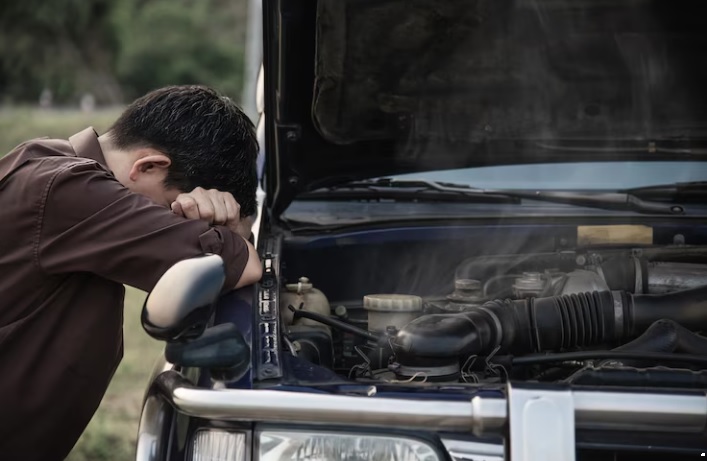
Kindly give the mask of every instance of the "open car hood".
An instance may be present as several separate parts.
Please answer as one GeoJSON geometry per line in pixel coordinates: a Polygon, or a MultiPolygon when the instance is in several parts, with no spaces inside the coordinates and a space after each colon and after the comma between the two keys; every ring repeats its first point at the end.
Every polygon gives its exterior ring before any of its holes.
{"type": "Polygon", "coordinates": [[[686,0],[678,4],[657,0],[293,0],[264,1],[264,52],[268,206],[276,216],[301,192],[356,179],[411,172],[487,165],[606,160],[659,160],[696,157],[688,149],[705,140],[703,124],[707,114],[705,97],[707,33],[703,32],[701,1],[686,0]]]}

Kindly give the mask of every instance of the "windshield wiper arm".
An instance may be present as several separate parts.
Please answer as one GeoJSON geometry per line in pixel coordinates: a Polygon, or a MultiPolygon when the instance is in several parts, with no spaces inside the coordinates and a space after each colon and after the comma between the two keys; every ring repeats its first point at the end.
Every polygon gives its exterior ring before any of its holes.
{"type": "Polygon", "coordinates": [[[516,197],[540,201],[619,211],[631,211],[646,214],[655,214],[678,215],[685,213],[684,207],[679,204],[660,202],[645,200],[635,195],[624,192],[585,192],[563,191],[513,191],[494,191],[494,193],[507,193],[516,197]]]}
{"type": "Polygon", "coordinates": [[[707,203],[707,181],[696,181],[690,182],[655,185],[624,190],[623,192],[639,197],[645,200],[662,201],[664,202],[669,201],[677,203],[707,203]]]}
{"type": "Polygon", "coordinates": [[[443,194],[445,198],[458,197],[463,200],[473,200],[494,199],[504,201],[511,199],[522,199],[602,209],[624,211],[630,211],[647,214],[658,214],[675,215],[684,214],[684,207],[678,204],[646,200],[627,191],[615,192],[585,192],[563,191],[527,190],[503,190],[474,188],[469,185],[430,181],[421,179],[407,180],[398,180],[390,178],[381,178],[348,183],[344,185],[308,193],[305,197],[312,198],[326,198],[333,193],[338,194],[348,191],[350,194],[355,191],[384,195],[386,191],[400,190],[403,196],[443,194]]]}
{"type": "Polygon", "coordinates": [[[627,191],[617,192],[585,192],[563,191],[548,191],[538,190],[534,191],[481,189],[464,185],[418,180],[416,182],[439,191],[463,193],[467,195],[502,195],[510,197],[556,203],[612,210],[625,210],[648,214],[684,214],[684,207],[677,204],[669,204],[645,200],[627,191]]]}
{"type": "Polygon", "coordinates": [[[497,194],[488,192],[465,185],[435,182],[424,180],[396,180],[388,178],[356,181],[330,187],[318,189],[298,195],[298,199],[305,200],[371,200],[428,201],[491,203],[520,203],[520,198],[501,193],[497,194]]]}

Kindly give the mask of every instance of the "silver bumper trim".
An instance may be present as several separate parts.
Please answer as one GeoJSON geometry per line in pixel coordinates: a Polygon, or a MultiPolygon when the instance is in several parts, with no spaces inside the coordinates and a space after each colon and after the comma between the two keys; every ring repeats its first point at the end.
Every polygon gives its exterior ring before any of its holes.
{"type": "Polygon", "coordinates": [[[667,432],[704,432],[707,428],[707,399],[706,395],[684,394],[663,394],[608,392],[588,392],[574,391],[573,396],[576,422],[578,427],[588,429],[594,428],[641,431],[652,430],[667,432]]]}
{"type": "Polygon", "coordinates": [[[504,461],[504,449],[503,445],[462,440],[448,439],[442,438],[442,442],[453,461],[504,461]]]}
{"type": "MultiPolygon", "coordinates": [[[[230,389],[209,390],[197,388],[175,371],[166,371],[156,378],[153,387],[179,411],[187,415],[201,418],[242,421],[279,422],[326,425],[374,426],[467,432],[473,431],[477,435],[502,432],[508,421],[508,401],[503,398],[477,396],[469,401],[429,400],[410,400],[391,398],[306,393],[272,390],[230,389]]],[[[635,431],[647,430],[701,432],[707,428],[707,395],[697,392],[665,393],[617,392],[571,391],[571,396],[575,422],[577,428],[590,428],[635,431]]]]}
{"type": "Polygon", "coordinates": [[[475,419],[469,402],[447,401],[409,401],[398,399],[360,397],[263,390],[198,390],[181,387],[174,390],[172,397],[173,404],[179,411],[192,416],[214,419],[270,422],[286,422],[320,424],[336,424],[362,426],[390,426],[415,428],[432,428],[454,431],[469,431],[473,429],[475,419]]]}

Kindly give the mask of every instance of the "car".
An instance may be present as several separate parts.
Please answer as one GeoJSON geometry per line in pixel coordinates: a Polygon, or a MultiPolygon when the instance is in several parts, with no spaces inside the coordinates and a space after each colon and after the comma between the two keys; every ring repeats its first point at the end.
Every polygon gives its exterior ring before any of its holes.
{"type": "Polygon", "coordinates": [[[531,461],[694,459],[707,451],[707,287],[707,105],[705,99],[707,37],[700,2],[644,0],[380,0],[265,0],[262,4],[264,53],[258,131],[262,138],[262,205],[254,234],[265,273],[258,284],[222,295],[223,261],[215,254],[180,262],[167,271],[144,303],[142,322],[147,332],[165,342],[165,350],[147,385],[137,441],[137,460],[310,461],[318,460],[531,461]]]}

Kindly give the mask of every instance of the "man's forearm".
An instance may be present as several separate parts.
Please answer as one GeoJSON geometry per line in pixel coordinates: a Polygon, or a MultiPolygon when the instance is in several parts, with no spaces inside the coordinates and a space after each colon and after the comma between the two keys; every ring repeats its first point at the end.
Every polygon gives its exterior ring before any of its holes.
{"type": "Polygon", "coordinates": [[[262,278],[262,264],[255,248],[251,242],[244,238],[248,252],[248,259],[246,265],[242,274],[235,286],[235,288],[239,288],[256,283],[262,278]]]}

